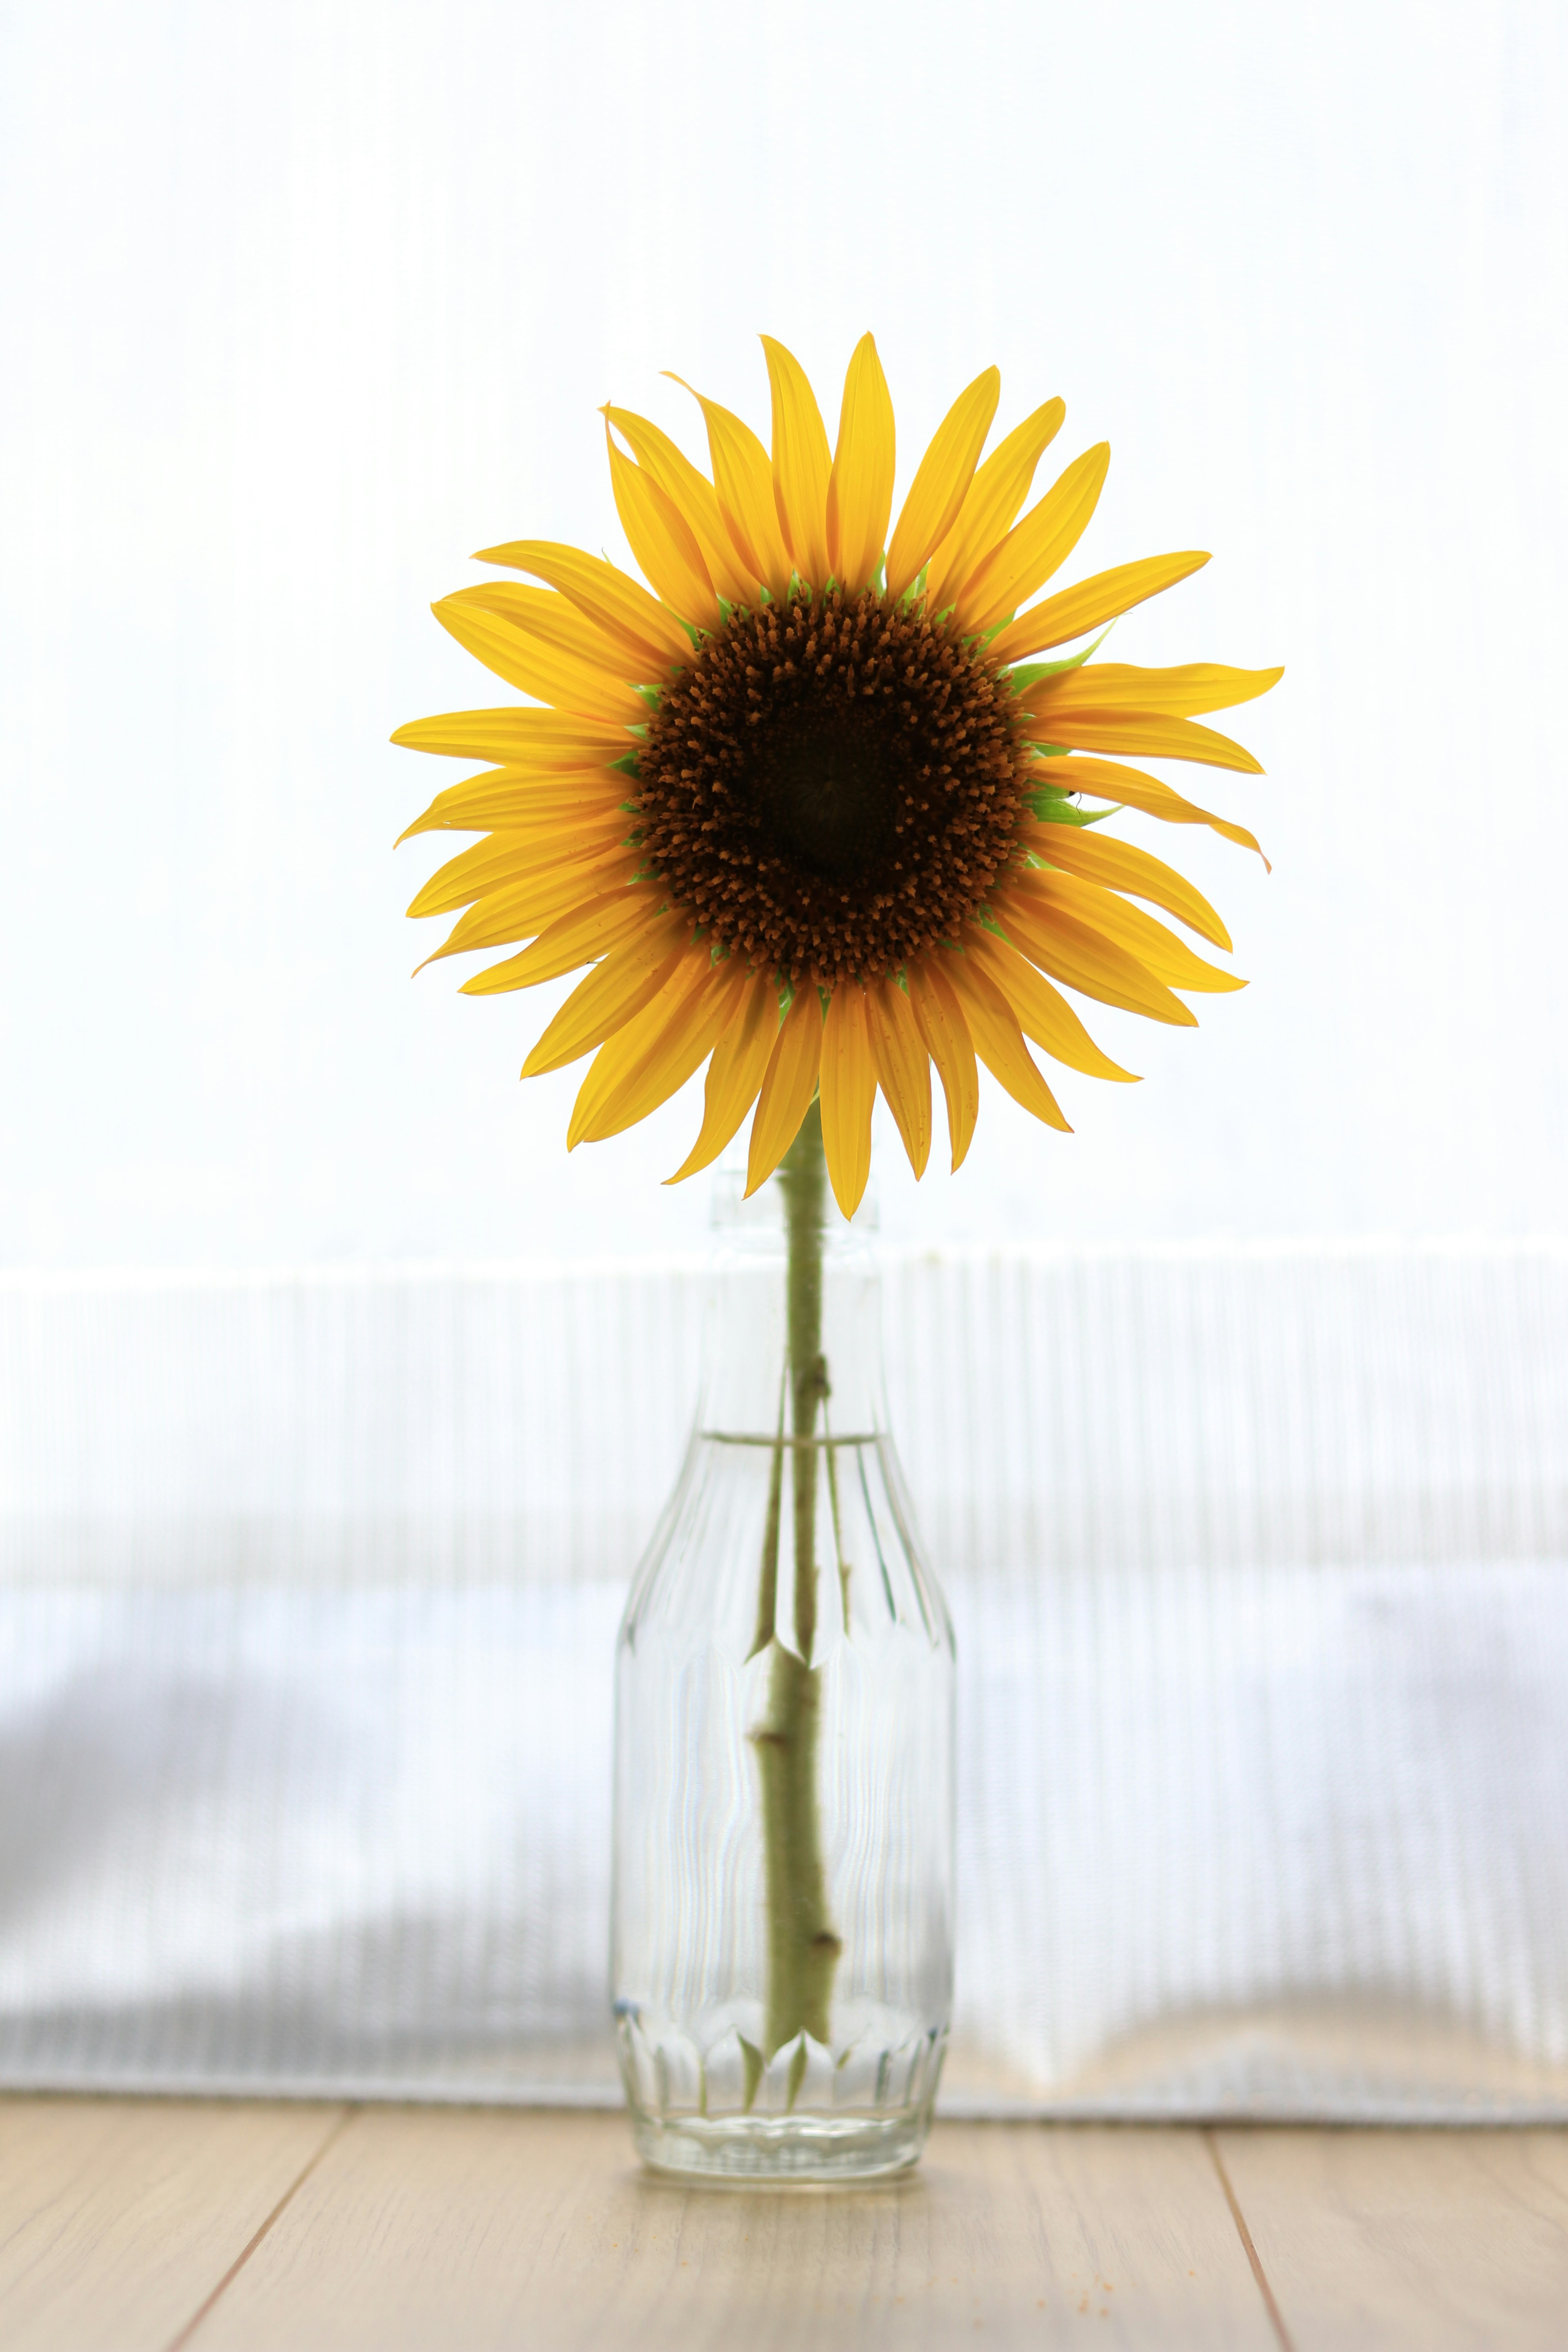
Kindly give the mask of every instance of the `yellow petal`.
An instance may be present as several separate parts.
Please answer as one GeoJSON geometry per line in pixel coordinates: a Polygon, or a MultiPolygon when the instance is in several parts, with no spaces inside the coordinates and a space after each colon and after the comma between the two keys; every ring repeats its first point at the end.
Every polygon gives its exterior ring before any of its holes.
{"type": "Polygon", "coordinates": [[[903,507],[889,551],[885,593],[892,600],[901,595],[952,528],[967,494],[999,400],[1000,371],[993,366],[983,373],[952,404],[922,458],[903,507]]]}
{"type": "Polygon", "coordinates": [[[1142,716],[1189,717],[1232,707],[1267,693],[1284,673],[1280,667],[1249,670],[1203,663],[1158,669],[1110,663],[1090,663],[1038,681],[1026,695],[1026,706],[1047,725],[1063,709],[1105,715],[1135,714],[1142,716]]]}
{"type": "Polygon", "coordinates": [[[829,572],[826,536],[826,497],[832,462],[825,428],[814,391],[804,370],[786,348],[767,335],[761,336],[767,362],[772,398],[773,479],[776,507],[786,546],[801,578],[817,590],[825,587],[829,572]]]}
{"type": "Polygon", "coordinates": [[[871,1122],[878,1082],[868,1034],[866,995],[858,983],[849,981],[837,983],[830,998],[823,1029],[820,1074],[822,1133],[829,1179],[841,1213],[851,1219],[859,1205],[869,1173],[871,1151],[871,1122]]]}
{"type": "Polygon", "coordinates": [[[1020,1105],[1047,1124],[1064,1132],[1072,1131],[1027,1049],[1018,1020],[999,987],[968,956],[946,955],[942,964],[958,998],[974,1049],[1004,1087],[1020,1105]]]}
{"type": "Polygon", "coordinates": [[[1127,950],[1093,928],[1064,913],[1058,907],[1046,907],[1022,881],[994,891],[989,904],[1015,945],[1057,981],[1099,1001],[1173,1025],[1196,1026],[1192,1012],[1127,950]]]}
{"type": "Polygon", "coordinates": [[[671,376],[698,400],[708,430],[710,459],[720,510],[738,558],[753,580],[765,584],[776,601],[787,596],[792,565],[780,525],[768,453],[752,429],[730,411],[696,392],[682,377],[671,376]]]}
{"type": "Polygon", "coordinates": [[[963,631],[983,633],[1013,614],[1069,556],[1094,514],[1110,461],[1110,444],[1102,443],[1084,453],[958,588],[954,602],[954,620],[963,631]]]}
{"type": "Polygon", "coordinates": [[[1142,966],[1168,987],[1207,992],[1231,992],[1247,985],[1245,982],[1200,958],[1163,924],[1100,885],[1053,868],[1028,869],[1018,879],[1016,887],[1037,908],[1065,914],[1125,948],[1142,966]]]}
{"type": "Polygon", "coordinates": [[[1117,763],[1093,759],[1055,758],[1039,762],[1035,773],[1044,782],[1068,793],[1088,793],[1098,798],[1138,809],[1168,823],[1205,825],[1224,838],[1264,856],[1257,839],[1247,829],[1192,803],[1158,779],[1117,763]]]}
{"type": "Polygon", "coordinates": [[[763,1080],[751,1135],[746,1192],[748,1198],[773,1173],[795,1137],[816,1089],[822,1052],[823,1019],[817,988],[808,981],[798,989],[789,1012],[778,1030],[763,1080]]]}
{"type": "Polygon", "coordinates": [[[931,1099],[930,1061],[909,998],[894,980],[886,978],[872,983],[867,991],[868,1032],[878,1080],[889,1106],[915,1175],[921,1177],[928,1160],[931,1137],[931,1099]]]}
{"type": "Polygon", "coordinates": [[[531,878],[542,868],[571,860],[581,863],[624,845],[628,821],[623,812],[611,810],[607,820],[575,827],[566,833],[493,834],[448,861],[425,884],[407,908],[408,916],[417,919],[449,912],[531,878]]]}
{"type": "Polygon", "coordinates": [[[779,1025],[777,990],[771,973],[751,974],[739,987],[739,1001],[715,1048],[705,1084],[704,1118],[697,1141],[680,1168],[666,1181],[675,1184],[710,1164],[729,1144],[756,1100],[777,1036],[779,1025]]]}
{"type": "Polygon", "coordinates": [[[624,457],[612,441],[606,425],[606,440],[615,500],[633,555],[658,597],[695,627],[710,630],[720,626],[721,615],[710,572],[690,527],[674,503],[650,475],[624,457]]]}
{"type": "MultiPolygon", "coordinates": [[[[531,825],[518,824],[505,827],[505,845],[523,863],[543,863],[563,858],[595,858],[621,852],[635,857],[635,848],[626,837],[638,820],[609,801],[597,813],[555,814],[531,825]]],[[[420,915],[442,915],[446,908],[423,905],[420,915]]],[[[461,858],[454,858],[454,868],[461,864],[461,858]]],[[[494,946],[494,940],[484,940],[484,946],[494,946]]],[[[450,906],[462,906],[456,898],[450,906]]]]}
{"type": "MultiPolygon", "coordinates": [[[[637,790],[632,778],[602,766],[553,775],[528,768],[506,767],[489,770],[437,795],[425,812],[405,828],[398,842],[433,831],[486,831],[527,830],[550,822],[564,822],[579,816],[589,823],[603,811],[626,803],[637,790]]],[[[637,821],[630,811],[626,816],[627,829],[637,821]]]]}
{"type": "Polygon", "coordinates": [[[483,827],[471,821],[479,798],[476,793],[464,805],[468,832],[486,830],[539,856],[557,846],[565,854],[581,845],[584,853],[602,845],[603,835],[627,842],[641,822],[639,812],[626,806],[616,785],[625,788],[625,780],[567,794],[542,792],[538,780],[530,777],[521,789],[489,788],[489,795],[500,812],[483,827]]]}
{"type": "Polygon", "coordinates": [[[628,674],[647,680],[660,680],[670,665],[689,662],[693,648],[679,618],[637,582],[606,560],[566,544],[526,540],[481,551],[473,560],[504,565],[533,574],[567,597],[593,624],[625,647],[642,666],[628,674]]]}
{"type": "Polygon", "coordinates": [[[892,404],[872,335],[866,333],[856,347],[847,373],[837,438],[826,498],[827,552],[834,577],[847,592],[857,592],[874,577],[882,555],[890,509],[895,469],[895,434],[892,404]]]}
{"type": "Polygon", "coordinates": [[[1030,849],[1048,863],[1110,888],[1124,891],[1159,906],[1227,952],[1233,944],[1217,912],[1185,877],[1142,849],[1099,830],[1067,823],[1026,824],[1023,834],[1030,849]]]}
{"type": "Polygon", "coordinates": [[[390,737],[392,744],[443,756],[483,759],[536,767],[542,772],[574,769],[619,758],[636,749],[624,723],[600,721],[556,710],[509,706],[496,709],[442,714],[405,724],[390,737]]]}
{"type": "Polygon", "coordinates": [[[733,971],[729,964],[713,965],[707,943],[700,942],[686,951],[651,1003],[601,1047],[576,1098],[568,1134],[569,1150],[580,1140],[603,1140],[647,1117],[685,1084],[710,1053],[732,1012],[733,971]]]}
{"type": "Polygon", "coordinates": [[[699,982],[633,1084],[630,1079],[594,1125],[595,1139],[619,1131],[651,1114],[682,1087],[710,1055],[731,1019],[738,990],[722,965],[710,968],[708,976],[699,982]]]}
{"type": "Polygon", "coordinates": [[[912,960],[907,969],[910,1002],[922,1041],[938,1071],[945,1097],[953,1172],[961,1166],[972,1141],[978,1108],[978,1084],[973,1046],[961,1006],[945,972],[933,957],[912,960]]]}
{"type": "MultiPolygon", "coordinates": [[[[481,948],[510,948],[517,939],[528,939],[612,889],[623,889],[637,870],[640,849],[614,849],[601,856],[573,856],[542,862],[527,881],[483,898],[461,918],[426,964],[438,964],[444,955],[474,955],[481,948]]],[[[494,964],[462,983],[465,997],[497,997],[510,988],[529,988],[532,979],[504,979],[521,957],[512,957],[504,964],[494,964]]]]}
{"type": "Polygon", "coordinates": [[[458,595],[441,600],[431,609],[451,635],[489,668],[521,691],[579,715],[618,720],[627,726],[647,716],[647,709],[629,685],[558,649],[535,634],[458,595]]]}
{"type": "Polygon", "coordinates": [[[1065,420],[1065,404],[1056,397],[1041,405],[1009,434],[976,472],[955,523],[930,562],[926,596],[927,610],[935,616],[952,604],[955,590],[1007,531],[1026,498],[1038,459],[1065,420]]]}
{"type": "Polygon", "coordinates": [[[627,684],[619,643],[565,597],[551,588],[502,580],[486,580],[455,592],[442,602],[449,605],[470,606],[494,614],[576,663],[602,672],[618,684],[627,684]]]}
{"type": "Polygon", "coordinates": [[[678,1012],[690,995],[708,960],[700,946],[679,956],[660,989],[638,1013],[601,1045],[578,1087],[568,1126],[567,1148],[570,1152],[581,1139],[597,1139],[590,1131],[608,1100],[630,1078],[635,1080],[638,1069],[668,1029],[672,1011],[678,1012]]]}
{"type": "MultiPolygon", "coordinates": [[[[636,852],[616,851],[601,862],[567,864],[542,871],[530,881],[482,901],[461,919],[445,943],[426,962],[457,953],[477,950],[559,930],[612,900],[622,912],[609,928],[611,940],[646,922],[659,902],[659,890],[652,884],[628,889],[636,852]],[[640,919],[630,910],[641,907],[640,919]]],[[[534,947],[462,982],[460,992],[484,996],[535,984],[543,977],[555,977],[604,949],[605,940],[545,974],[541,972],[534,947]]]]}
{"type": "Polygon", "coordinates": [[[1130,752],[1138,756],[1169,758],[1216,766],[1237,772],[1262,774],[1261,763],[1235,740],[1190,720],[1130,713],[1086,712],[1052,706],[1043,714],[1029,713],[1037,730],[1036,740],[1089,751],[1130,752]]]}
{"type": "Polygon", "coordinates": [[[658,885],[642,889],[608,891],[551,925],[514,963],[520,975],[516,984],[538,984],[562,976],[578,965],[604,956],[626,938],[663,932],[677,919],[672,915],[660,919],[654,912],[658,904],[658,885]]]}
{"type": "Polygon", "coordinates": [[[1099,573],[1026,611],[987,644],[988,657],[1005,666],[1049,649],[1097,627],[1185,578],[1211,560],[1205,551],[1186,551],[1145,559],[1099,573]]]}
{"type": "Polygon", "coordinates": [[[626,442],[641,467],[673,503],[696,539],[710,579],[719,594],[732,604],[745,604],[754,596],[753,585],[735,554],[721,512],[714,487],[658,427],[637,414],[607,405],[603,413],[626,442]]]}
{"type": "Polygon", "coordinates": [[[1025,1034],[1059,1063],[1108,1081],[1136,1082],[1135,1076],[1113,1062],[1097,1046],[1066,1001],[1028,961],[994,935],[972,925],[964,928],[961,940],[966,956],[1001,989],[1025,1034]]]}
{"type": "Polygon", "coordinates": [[[521,1074],[526,1078],[567,1065],[598,1045],[632,1019],[663,987],[689,942],[689,918],[672,915],[646,925],[637,934],[613,948],[567,998],[527,1057],[521,1074]]]}
{"type": "MultiPolygon", "coordinates": [[[[429,963],[447,956],[531,940],[555,922],[576,913],[606,893],[632,886],[637,853],[623,853],[587,864],[566,864],[542,870],[530,883],[479,904],[464,916],[442,947],[425,961],[429,963]]],[[[533,984],[534,972],[516,973],[521,953],[474,974],[460,984],[460,992],[477,996],[494,995],[533,984]]]]}
{"type": "MultiPolygon", "coordinates": [[[[642,856],[638,849],[617,841],[607,847],[564,843],[531,845],[512,882],[489,887],[460,919],[444,942],[416,968],[449,957],[527,940],[575,908],[632,881],[642,856]]],[[[423,914],[450,910],[447,908],[424,908],[423,914]]]]}

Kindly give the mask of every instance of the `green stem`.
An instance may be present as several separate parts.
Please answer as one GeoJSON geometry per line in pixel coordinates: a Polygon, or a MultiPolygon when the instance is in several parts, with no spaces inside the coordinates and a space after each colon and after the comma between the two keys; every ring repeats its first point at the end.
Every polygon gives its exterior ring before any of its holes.
{"type": "Polygon", "coordinates": [[[818,1477],[815,1438],[828,1383],[822,1347],[822,1264],[826,1178],[818,1104],[813,1103],[781,1167],[787,1234],[787,1342],[792,1409],[795,1558],[795,1615],[796,1644],[801,1659],[810,1663],[815,1641],[817,1585],[816,1528],[818,1477]]]}
{"type": "Polygon", "coordinates": [[[768,2058],[804,2032],[828,2043],[831,1988],[842,1945],[827,1912],[816,1776],[821,1670],[813,1664],[818,1589],[816,1551],[817,1427],[829,1389],[821,1340],[826,1170],[818,1108],[814,1103],[781,1168],[787,1234],[786,1295],[795,1563],[795,1648],[773,1642],[766,1717],[754,1736],[762,1784],[768,1948],[763,2054],[768,2058]]]}
{"type": "Polygon", "coordinates": [[[776,1441],[773,1452],[755,1628],[752,1644],[747,1654],[747,1662],[767,1649],[774,1638],[778,1559],[782,1517],[783,1441],[787,1371],[781,1379],[776,1441]]]}

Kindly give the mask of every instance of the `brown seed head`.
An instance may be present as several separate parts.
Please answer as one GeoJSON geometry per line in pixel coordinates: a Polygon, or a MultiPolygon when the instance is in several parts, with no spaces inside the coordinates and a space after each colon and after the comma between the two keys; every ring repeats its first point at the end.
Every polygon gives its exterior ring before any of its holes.
{"type": "Polygon", "coordinates": [[[887,606],[871,589],[854,597],[795,591],[786,603],[735,611],[662,697],[638,758],[637,803],[646,859],[712,941],[793,982],[878,978],[955,936],[1018,850],[1017,831],[1031,753],[1016,733],[1013,690],[982,654],[916,607],[887,606]]]}

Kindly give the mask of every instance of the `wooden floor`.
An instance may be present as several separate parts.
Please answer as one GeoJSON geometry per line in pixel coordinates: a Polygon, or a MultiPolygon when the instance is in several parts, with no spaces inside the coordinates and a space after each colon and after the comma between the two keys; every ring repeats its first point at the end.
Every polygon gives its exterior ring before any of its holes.
{"type": "Polygon", "coordinates": [[[1316,2350],[1568,2346],[1568,2133],[1142,2128],[949,2124],[938,2126],[920,2172],[893,2185],[839,2192],[700,2190],[657,2181],[634,2164],[624,2121],[612,2115],[16,2097],[0,2100],[0,2344],[12,2352],[480,2352],[500,2347],[771,2352],[778,2348],[1110,2346],[1316,2350]]]}

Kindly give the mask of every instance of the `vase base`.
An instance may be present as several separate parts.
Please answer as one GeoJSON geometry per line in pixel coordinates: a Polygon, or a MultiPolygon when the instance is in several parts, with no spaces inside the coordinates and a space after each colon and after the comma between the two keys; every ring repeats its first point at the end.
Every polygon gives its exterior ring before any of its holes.
{"type": "Polygon", "coordinates": [[[634,2109],[631,2115],[634,2141],[642,2161],[659,2173],[761,2185],[836,2183],[882,2179],[909,2169],[918,2161],[931,2126],[930,2105],[883,2117],[805,2113],[787,2116],[658,2118],[634,2109]]]}

